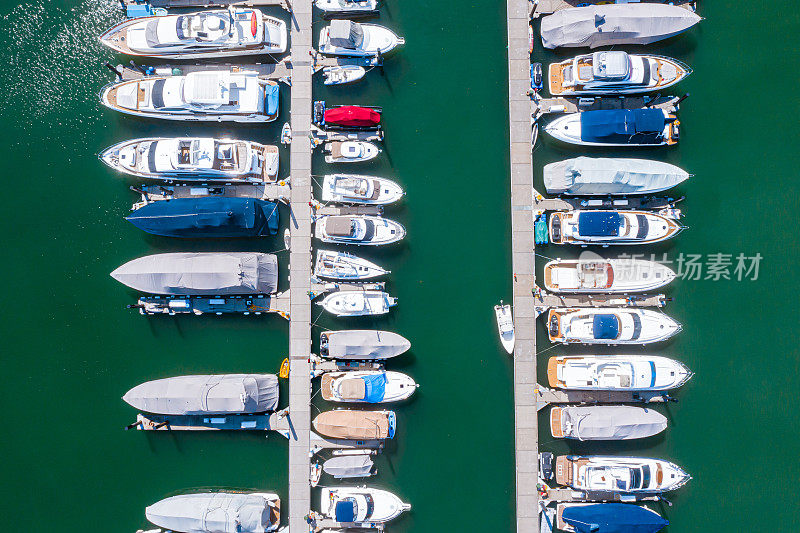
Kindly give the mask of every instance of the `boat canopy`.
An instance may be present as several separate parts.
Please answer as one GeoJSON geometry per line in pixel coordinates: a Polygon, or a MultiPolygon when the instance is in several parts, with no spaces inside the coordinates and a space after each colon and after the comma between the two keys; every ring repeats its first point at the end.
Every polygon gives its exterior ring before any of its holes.
{"type": "Polygon", "coordinates": [[[544,181],[547,191],[553,194],[599,194],[614,193],[618,194],[665,190],[676,185],[689,177],[688,173],[676,166],[658,161],[639,159],[578,157],[546,165],[544,169],[544,181]]]}
{"type": "Polygon", "coordinates": [[[585,407],[574,406],[562,408],[562,426],[571,428],[571,437],[581,440],[620,440],[642,438],[654,435],[664,430],[667,425],[666,418],[655,410],[645,408],[626,406],[589,406],[585,407]]]}
{"type": "Polygon", "coordinates": [[[670,523],[653,511],[636,505],[620,503],[600,503],[598,504],[567,506],[563,510],[562,519],[574,528],[576,533],[656,533],[670,523]]]}
{"type": "Polygon", "coordinates": [[[583,141],[606,142],[617,142],[628,143],[636,134],[650,136],[662,133],[666,123],[666,119],[662,110],[658,109],[637,109],[633,110],[604,110],[588,111],[580,113],[581,137],[583,141]]]}
{"type": "Polygon", "coordinates": [[[181,198],[163,201],[150,202],[131,214],[126,219],[142,230],[152,234],[172,237],[199,238],[217,237],[222,238],[263,236],[277,234],[279,222],[279,211],[276,203],[252,198],[224,198],[204,197],[202,198],[181,198]]]}
{"type": "Polygon", "coordinates": [[[279,107],[279,95],[280,89],[279,85],[267,84],[265,87],[265,113],[268,115],[277,115],[279,107]]]}
{"type": "Polygon", "coordinates": [[[409,349],[411,345],[408,340],[396,333],[376,330],[344,330],[328,332],[324,334],[327,338],[327,356],[333,358],[349,359],[368,358],[380,359],[392,357],[403,353],[409,349]]]}
{"type": "Polygon", "coordinates": [[[348,20],[336,19],[331,21],[329,28],[329,39],[332,46],[354,50],[360,47],[364,40],[364,31],[360,24],[348,20]]]}
{"type": "Polygon", "coordinates": [[[618,337],[620,327],[619,320],[614,314],[595,314],[593,317],[593,337],[596,339],[615,339],[618,337]]]}
{"type": "Polygon", "coordinates": [[[155,525],[175,532],[194,533],[261,533],[271,530],[274,525],[268,500],[261,495],[255,494],[209,493],[180,495],[164,499],[146,508],[146,518],[155,525]]]}
{"type": "Polygon", "coordinates": [[[619,235],[619,230],[622,223],[622,217],[619,213],[613,212],[593,212],[580,212],[578,218],[578,228],[580,236],[589,237],[614,237],[619,235]]]}
{"type": "Polygon", "coordinates": [[[335,508],[335,521],[342,523],[353,523],[357,514],[357,501],[353,498],[345,498],[345,499],[337,501],[335,508]]]}
{"type": "Polygon", "coordinates": [[[372,403],[376,403],[380,402],[384,399],[387,380],[385,373],[381,373],[367,376],[362,376],[361,379],[364,383],[364,388],[365,390],[363,398],[366,402],[372,403]]]}
{"type": "Polygon", "coordinates": [[[346,455],[331,458],[325,461],[322,467],[326,473],[338,479],[347,478],[366,477],[370,475],[372,468],[374,464],[369,455],[346,455]]]}
{"type": "Polygon", "coordinates": [[[333,410],[320,413],[313,421],[314,428],[327,437],[345,439],[384,439],[393,437],[395,428],[395,414],[390,411],[333,410]]]}
{"type": "Polygon", "coordinates": [[[370,108],[358,106],[343,106],[326,110],[324,114],[324,119],[326,123],[348,126],[362,127],[369,126],[375,126],[380,123],[381,117],[378,112],[370,108]]]}

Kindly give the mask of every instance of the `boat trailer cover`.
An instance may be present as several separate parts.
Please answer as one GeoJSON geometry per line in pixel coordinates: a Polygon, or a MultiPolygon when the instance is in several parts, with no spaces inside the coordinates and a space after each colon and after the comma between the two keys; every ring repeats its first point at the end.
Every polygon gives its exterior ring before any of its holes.
{"type": "Polygon", "coordinates": [[[589,406],[585,407],[571,406],[562,409],[562,425],[566,428],[571,428],[568,436],[580,440],[621,440],[643,438],[658,434],[667,427],[667,419],[660,413],[652,409],[628,406],[589,406]]]}
{"type": "Polygon", "coordinates": [[[327,332],[327,356],[332,358],[353,359],[363,358],[368,359],[382,359],[400,355],[410,348],[411,344],[408,340],[396,333],[376,330],[345,330],[327,332]]]}
{"type": "Polygon", "coordinates": [[[622,217],[619,213],[606,211],[594,212],[581,212],[578,216],[578,228],[580,236],[603,237],[615,237],[619,235],[619,230],[622,224],[622,217]]]}
{"type": "Polygon", "coordinates": [[[583,141],[628,143],[635,134],[661,134],[666,123],[666,119],[662,110],[658,109],[636,109],[634,110],[603,110],[587,111],[580,113],[581,137],[583,141]]]}
{"type": "Polygon", "coordinates": [[[203,493],[180,495],[164,499],[146,508],[146,518],[155,525],[175,532],[194,533],[262,533],[272,528],[272,512],[268,500],[261,495],[254,494],[203,493]]]}
{"type": "Polygon", "coordinates": [[[593,317],[593,339],[616,339],[619,334],[619,326],[620,326],[618,318],[612,314],[595,314],[593,317]]]}
{"type": "Polygon", "coordinates": [[[322,467],[324,472],[338,479],[349,478],[356,478],[369,476],[374,465],[372,459],[367,455],[357,455],[349,456],[345,455],[331,458],[325,461],[322,467]]]}
{"type": "Polygon", "coordinates": [[[670,188],[688,178],[689,174],[677,166],[662,162],[642,159],[577,157],[545,165],[543,178],[547,191],[552,194],[616,194],[663,190],[670,188]]]}
{"type": "Polygon", "coordinates": [[[356,106],[343,106],[326,110],[324,114],[324,119],[326,123],[346,126],[363,127],[370,126],[375,126],[380,123],[381,117],[377,111],[366,107],[356,106]]]}
{"type": "Polygon", "coordinates": [[[576,533],[656,533],[670,523],[656,513],[645,508],[630,504],[618,503],[601,503],[576,506],[568,506],[564,508],[562,515],[563,520],[574,528],[576,533]]]}
{"type": "Polygon", "coordinates": [[[393,429],[391,419],[392,412],[372,411],[337,410],[323,412],[313,420],[313,427],[320,433],[328,437],[343,439],[385,439],[393,437],[393,429]]]}

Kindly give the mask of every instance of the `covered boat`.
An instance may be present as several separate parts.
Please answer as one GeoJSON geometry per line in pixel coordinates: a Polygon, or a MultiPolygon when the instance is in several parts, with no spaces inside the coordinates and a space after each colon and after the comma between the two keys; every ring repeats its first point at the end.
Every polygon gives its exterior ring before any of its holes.
{"type": "Polygon", "coordinates": [[[387,491],[365,487],[328,487],[321,490],[320,509],[323,515],[340,523],[357,525],[362,524],[366,527],[376,527],[372,524],[380,524],[390,521],[411,508],[410,504],[403,503],[398,497],[387,491]]]}
{"type": "Polygon", "coordinates": [[[358,455],[346,455],[333,457],[325,461],[322,466],[323,471],[337,479],[342,479],[364,477],[372,476],[374,463],[368,454],[360,454],[358,455]]]}
{"type": "Polygon", "coordinates": [[[314,270],[314,275],[318,277],[339,280],[363,280],[381,276],[390,273],[390,272],[369,261],[345,252],[338,252],[326,250],[318,250],[314,270]]]}
{"type": "Polygon", "coordinates": [[[347,410],[334,410],[320,413],[313,421],[313,426],[316,431],[327,437],[339,439],[358,440],[377,440],[390,439],[394,437],[396,426],[396,417],[394,411],[369,411],[347,410]]]}
{"type": "Polygon", "coordinates": [[[374,143],[363,141],[332,141],[324,144],[323,151],[325,154],[325,161],[328,163],[351,163],[368,161],[378,156],[380,150],[374,143]]]}
{"type": "Polygon", "coordinates": [[[690,177],[689,173],[676,166],[659,161],[623,158],[599,158],[579,157],[545,165],[543,177],[547,193],[557,195],[561,194],[584,196],[651,194],[667,190],[678,185],[690,177]]]}
{"type": "Polygon", "coordinates": [[[684,229],[674,218],[653,212],[629,210],[619,211],[591,210],[587,211],[576,210],[565,212],[555,212],[550,217],[548,226],[550,241],[554,244],[603,245],[636,245],[656,243],[674,237],[684,229]]]}
{"type": "Polygon", "coordinates": [[[323,216],[315,221],[315,237],[326,243],[349,244],[374,246],[394,243],[403,239],[406,233],[405,228],[395,221],[381,217],[369,215],[348,215],[344,216],[323,216]]]}
{"type": "Polygon", "coordinates": [[[638,391],[664,391],[679,387],[688,381],[694,374],[682,363],[665,357],[646,355],[587,355],[585,356],[562,356],[550,358],[548,362],[548,381],[551,387],[567,390],[638,391]]]}
{"type": "Polygon", "coordinates": [[[385,178],[348,174],[330,174],[324,176],[322,187],[322,202],[333,202],[369,205],[385,205],[398,201],[404,194],[403,189],[395,182],[385,178]]]}
{"type": "Polygon", "coordinates": [[[271,254],[248,252],[212,252],[210,253],[170,253],[150,255],[129,261],[112,272],[111,276],[118,281],[132,288],[146,293],[172,295],[195,295],[272,294],[277,290],[278,267],[277,257],[271,254]]]}
{"type": "Polygon", "coordinates": [[[551,433],[554,438],[565,438],[583,441],[600,440],[625,440],[649,437],[657,434],[665,430],[667,426],[667,418],[653,409],[627,406],[554,406],[550,413],[550,423],[551,433]]]}
{"type": "Polygon", "coordinates": [[[657,262],[632,259],[553,260],[544,265],[544,287],[551,292],[574,293],[617,293],[641,292],[659,289],[676,278],[676,273],[666,266],[657,262]]]}
{"type": "Polygon", "coordinates": [[[381,114],[373,108],[360,106],[348,105],[344,106],[334,107],[325,110],[323,115],[325,124],[352,127],[375,127],[379,126],[381,119],[381,114]]]}
{"type": "Polygon", "coordinates": [[[596,5],[563,9],[542,18],[541,27],[542,44],[545,48],[572,47],[587,47],[594,48],[603,46],[627,44],[649,44],[680,34],[702,20],[696,13],[685,8],[671,5],[654,3],[622,3],[624,4],[596,5]]]}
{"type": "Polygon", "coordinates": [[[405,43],[404,39],[398,36],[389,29],[382,26],[371,24],[362,24],[347,20],[340,19],[331,21],[330,25],[321,30],[319,40],[319,50],[322,54],[343,56],[366,57],[386,54],[396,47],[405,43]]]}
{"type": "Polygon", "coordinates": [[[320,391],[323,399],[330,401],[352,403],[388,403],[405,400],[413,394],[418,386],[410,376],[399,372],[390,372],[382,371],[364,371],[330,372],[322,375],[320,391]]]}
{"type": "Polygon", "coordinates": [[[401,335],[392,332],[376,330],[342,330],[338,331],[327,331],[320,334],[320,355],[330,358],[352,360],[386,359],[400,355],[410,349],[411,343],[401,335]]]}
{"type": "Polygon", "coordinates": [[[654,511],[647,508],[625,503],[562,503],[557,506],[556,524],[559,529],[570,532],[581,533],[656,533],[670,523],[654,511]]]}
{"type": "Polygon", "coordinates": [[[161,500],[146,508],[145,515],[149,521],[159,527],[178,533],[262,533],[276,530],[280,522],[280,500],[276,493],[237,493],[215,492],[178,495],[161,500]]]}
{"type": "Polygon", "coordinates": [[[545,127],[545,131],[553,137],[566,143],[593,146],[660,146],[677,144],[679,137],[679,122],[674,114],[666,110],[660,109],[645,108],[630,110],[598,110],[567,114],[552,121],[545,127]]]}
{"type": "Polygon", "coordinates": [[[392,297],[386,292],[374,290],[354,291],[336,291],[326,296],[319,304],[327,311],[337,316],[369,316],[380,315],[388,313],[391,307],[397,305],[397,298],[392,297]]]}
{"type": "Polygon", "coordinates": [[[341,85],[351,83],[359,80],[364,77],[367,71],[364,67],[355,65],[339,65],[335,66],[323,67],[322,72],[324,81],[324,85],[341,85]]]}
{"type": "Polygon", "coordinates": [[[126,219],[143,231],[156,235],[185,238],[218,238],[251,237],[277,234],[279,222],[278,204],[269,201],[242,197],[231,197],[225,198],[203,197],[201,198],[183,198],[146,203],[131,214],[126,219]]]}
{"type": "Polygon", "coordinates": [[[131,389],[123,396],[123,400],[130,405],[144,412],[167,415],[240,414],[274,411],[279,401],[278,377],[270,374],[227,374],[225,375],[188,375],[161,379],[145,382],[131,389]]]}
{"type": "Polygon", "coordinates": [[[556,460],[556,483],[567,486],[576,490],[603,491],[627,494],[658,494],[679,488],[692,478],[679,467],[671,462],[651,458],[604,456],[559,456],[556,460]]]}
{"type": "Polygon", "coordinates": [[[664,341],[681,331],[681,325],[666,314],[648,309],[626,308],[554,308],[549,310],[547,323],[550,342],[615,345],[622,344],[645,344],[664,341]]]}

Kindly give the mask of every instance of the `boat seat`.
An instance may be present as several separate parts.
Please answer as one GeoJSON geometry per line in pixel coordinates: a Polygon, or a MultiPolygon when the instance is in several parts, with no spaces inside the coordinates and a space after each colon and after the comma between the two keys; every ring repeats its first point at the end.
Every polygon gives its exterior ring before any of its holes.
{"type": "Polygon", "coordinates": [[[366,385],[363,379],[359,378],[350,378],[342,381],[338,388],[339,395],[344,399],[351,400],[364,400],[366,393],[366,385]]]}

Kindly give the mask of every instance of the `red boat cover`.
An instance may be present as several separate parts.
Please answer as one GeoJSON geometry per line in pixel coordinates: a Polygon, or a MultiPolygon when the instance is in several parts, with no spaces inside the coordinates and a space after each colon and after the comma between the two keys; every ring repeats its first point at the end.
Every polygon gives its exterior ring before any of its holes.
{"type": "Polygon", "coordinates": [[[345,126],[372,126],[380,124],[380,114],[372,109],[358,106],[343,106],[341,107],[326,110],[324,116],[325,122],[327,123],[345,126]]]}

